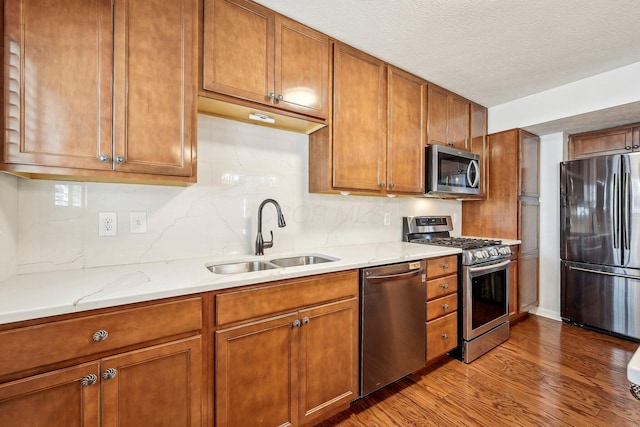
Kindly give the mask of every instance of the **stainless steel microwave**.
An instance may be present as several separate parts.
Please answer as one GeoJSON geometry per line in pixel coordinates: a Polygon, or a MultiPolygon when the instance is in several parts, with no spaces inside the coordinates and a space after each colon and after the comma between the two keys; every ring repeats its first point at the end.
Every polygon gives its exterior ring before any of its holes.
{"type": "Polygon", "coordinates": [[[480,179],[481,175],[480,166],[480,156],[473,153],[445,146],[437,145],[426,146],[425,189],[426,196],[441,197],[461,197],[467,195],[478,195],[480,192],[480,179]]]}

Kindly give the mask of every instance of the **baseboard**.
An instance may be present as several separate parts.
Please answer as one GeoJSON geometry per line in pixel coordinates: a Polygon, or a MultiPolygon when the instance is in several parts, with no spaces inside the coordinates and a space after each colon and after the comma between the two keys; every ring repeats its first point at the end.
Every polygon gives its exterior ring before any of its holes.
{"type": "Polygon", "coordinates": [[[561,317],[559,312],[538,307],[531,310],[530,314],[536,315],[554,320],[558,321],[562,321],[561,317]]]}

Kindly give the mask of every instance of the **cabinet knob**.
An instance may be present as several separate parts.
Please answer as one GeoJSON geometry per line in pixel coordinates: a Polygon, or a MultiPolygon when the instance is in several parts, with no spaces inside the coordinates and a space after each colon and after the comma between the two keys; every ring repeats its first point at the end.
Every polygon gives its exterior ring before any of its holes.
{"type": "Polygon", "coordinates": [[[294,320],[292,325],[293,325],[294,329],[296,327],[300,327],[301,323],[300,320],[296,319],[297,320],[294,320]]]}
{"type": "Polygon", "coordinates": [[[446,334],[442,334],[442,338],[446,340],[448,340],[449,337],[448,334],[444,333],[446,334]]]}
{"type": "Polygon", "coordinates": [[[640,145],[633,145],[633,149],[635,150],[639,148],[640,148],[640,145]]]}
{"type": "Polygon", "coordinates": [[[448,283],[444,283],[442,286],[442,288],[446,290],[447,289],[449,289],[449,285],[448,283]]]}
{"type": "Polygon", "coordinates": [[[442,268],[446,270],[447,269],[449,268],[449,264],[448,263],[444,263],[446,264],[443,264],[442,268]]]}
{"type": "Polygon", "coordinates": [[[115,378],[117,374],[117,372],[115,368],[109,368],[103,372],[102,377],[105,380],[109,380],[115,378]]]}
{"type": "Polygon", "coordinates": [[[97,157],[97,158],[99,161],[104,163],[109,162],[110,158],[107,154],[99,154],[97,157]]]}
{"type": "Polygon", "coordinates": [[[394,188],[395,185],[392,181],[389,185],[390,188],[394,188]]]}
{"type": "Polygon", "coordinates": [[[95,374],[91,374],[86,376],[81,379],[81,384],[83,387],[87,387],[92,385],[96,383],[98,378],[97,377],[95,374]]]}
{"type": "Polygon", "coordinates": [[[449,141],[447,144],[448,146],[455,147],[456,144],[455,141],[449,141]]]}
{"type": "Polygon", "coordinates": [[[280,102],[281,100],[282,102],[284,98],[283,95],[281,95],[281,94],[277,96],[277,100],[280,102]]]}
{"type": "Polygon", "coordinates": [[[631,150],[632,147],[630,146],[625,146],[626,151],[627,150],[631,150]]]}
{"type": "Polygon", "coordinates": [[[303,317],[302,321],[302,325],[305,325],[309,323],[310,319],[307,317],[303,317]]]}
{"type": "Polygon", "coordinates": [[[443,307],[443,310],[447,310],[449,307],[449,305],[445,303],[442,307],[443,307]]]}
{"type": "Polygon", "coordinates": [[[105,330],[98,330],[93,334],[92,338],[94,342],[100,342],[106,340],[108,336],[108,332],[105,330]]]}
{"type": "Polygon", "coordinates": [[[270,100],[274,101],[276,98],[275,93],[273,92],[269,92],[268,97],[270,100]]]}
{"type": "Polygon", "coordinates": [[[114,159],[115,162],[119,164],[121,164],[125,162],[125,160],[123,156],[115,156],[114,159]]]}
{"type": "Polygon", "coordinates": [[[378,185],[380,185],[380,187],[384,187],[386,184],[386,182],[382,181],[384,182],[382,182],[378,185]]]}

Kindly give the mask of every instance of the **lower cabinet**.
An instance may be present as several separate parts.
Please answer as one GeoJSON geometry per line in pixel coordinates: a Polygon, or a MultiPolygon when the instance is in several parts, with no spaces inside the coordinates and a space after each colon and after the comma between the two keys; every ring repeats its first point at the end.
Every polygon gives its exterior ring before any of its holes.
{"type": "Polygon", "coordinates": [[[313,424],[347,407],[358,395],[358,324],[357,271],[353,272],[315,276],[309,279],[285,281],[277,285],[220,295],[217,301],[217,319],[237,319],[239,310],[245,312],[246,321],[215,331],[215,426],[293,426],[313,424]],[[254,321],[252,315],[265,312],[265,307],[285,307],[299,304],[299,308],[254,321]],[[318,303],[311,302],[337,298],[337,301],[318,303]]]}
{"type": "Polygon", "coordinates": [[[427,290],[426,347],[427,363],[458,347],[458,294],[457,255],[449,256],[431,259],[427,260],[427,290]]]}
{"type": "Polygon", "coordinates": [[[176,426],[195,427],[201,425],[201,337],[198,336],[149,347],[54,371],[18,380],[0,385],[0,426],[35,427],[111,426],[128,427],[140,426],[141,422],[146,426],[176,426]]]}

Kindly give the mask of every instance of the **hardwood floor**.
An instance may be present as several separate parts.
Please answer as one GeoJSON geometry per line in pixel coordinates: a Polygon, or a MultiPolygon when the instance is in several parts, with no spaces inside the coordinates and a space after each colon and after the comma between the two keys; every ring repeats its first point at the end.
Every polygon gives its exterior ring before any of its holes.
{"type": "Polygon", "coordinates": [[[428,426],[519,426],[640,426],[640,401],[631,396],[626,375],[626,366],[639,344],[537,316],[532,316],[512,327],[510,340],[468,365],[456,360],[448,358],[431,367],[397,382],[353,404],[350,409],[319,425],[324,427],[335,426],[347,427],[428,426]]]}

